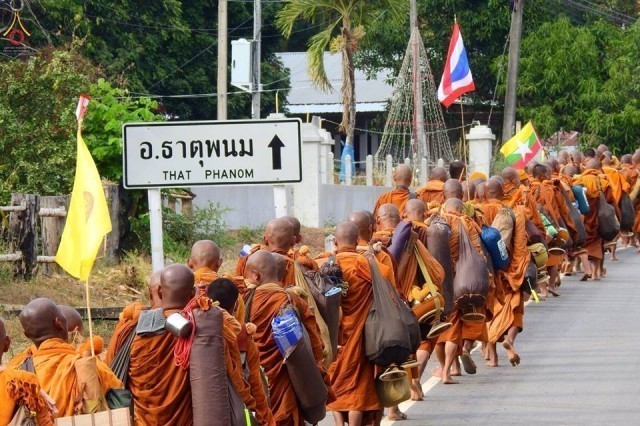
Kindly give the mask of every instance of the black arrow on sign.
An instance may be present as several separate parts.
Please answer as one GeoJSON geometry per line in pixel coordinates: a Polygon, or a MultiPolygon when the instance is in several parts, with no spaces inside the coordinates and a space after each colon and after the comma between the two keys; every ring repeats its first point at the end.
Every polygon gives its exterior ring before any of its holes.
{"type": "Polygon", "coordinates": [[[272,149],[272,162],[273,170],[278,170],[282,169],[281,149],[285,147],[284,143],[280,139],[276,134],[272,140],[269,144],[268,147],[272,149]]]}

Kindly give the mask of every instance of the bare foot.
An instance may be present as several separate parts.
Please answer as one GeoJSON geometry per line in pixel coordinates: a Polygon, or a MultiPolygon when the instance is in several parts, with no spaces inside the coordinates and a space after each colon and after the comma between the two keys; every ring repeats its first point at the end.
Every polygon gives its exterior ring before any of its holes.
{"type": "Polygon", "coordinates": [[[507,352],[509,360],[512,366],[516,366],[520,364],[520,356],[515,350],[512,344],[509,342],[505,340],[505,342],[503,342],[503,346],[507,352]]]}
{"type": "Polygon", "coordinates": [[[462,376],[462,373],[460,369],[458,368],[452,368],[450,375],[452,376],[456,376],[457,377],[462,376]]]}
{"type": "Polygon", "coordinates": [[[424,394],[421,387],[419,382],[417,379],[413,379],[411,385],[411,400],[414,401],[423,401],[424,395],[424,394]]]}
{"type": "Polygon", "coordinates": [[[579,281],[585,282],[586,281],[590,278],[591,278],[591,275],[585,273],[581,278],[579,281]]]}
{"type": "Polygon", "coordinates": [[[453,384],[459,384],[459,381],[453,380],[451,377],[451,375],[448,375],[448,376],[443,379],[442,378],[442,383],[446,385],[453,384]]]}
{"type": "Polygon", "coordinates": [[[559,294],[555,288],[548,288],[548,292],[552,294],[554,298],[555,297],[560,297],[560,292],[559,294]]]}
{"type": "Polygon", "coordinates": [[[398,406],[394,406],[389,408],[387,415],[388,420],[393,421],[407,420],[407,415],[399,410],[398,406]]]}
{"type": "Polygon", "coordinates": [[[492,360],[488,361],[485,365],[488,367],[498,367],[498,362],[496,361],[490,361],[492,360]]]}

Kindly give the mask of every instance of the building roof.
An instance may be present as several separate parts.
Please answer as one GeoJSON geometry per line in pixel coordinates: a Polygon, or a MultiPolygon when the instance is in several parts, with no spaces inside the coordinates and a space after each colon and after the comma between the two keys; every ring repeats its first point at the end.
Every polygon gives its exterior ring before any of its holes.
{"type": "MultiPolygon", "coordinates": [[[[307,57],[306,52],[283,52],[275,54],[290,71],[291,89],[287,98],[287,107],[290,113],[296,114],[337,113],[342,113],[342,105],[340,101],[340,91],[342,83],[342,73],[341,54],[325,52],[324,57],[325,69],[334,91],[326,93],[313,86],[307,68],[307,57]]],[[[369,80],[363,70],[355,69],[355,76],[357,112],[372,112],[385,111],[388,99],[392,96],[393,86],[385,81],[391,76],[391,70],[382,70],[369,80]]]]}

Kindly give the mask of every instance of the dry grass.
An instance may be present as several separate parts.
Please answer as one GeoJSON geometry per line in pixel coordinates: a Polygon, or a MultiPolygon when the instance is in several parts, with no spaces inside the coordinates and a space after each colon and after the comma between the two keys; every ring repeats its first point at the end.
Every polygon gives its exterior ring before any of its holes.
{"type": "MultiPolygon", "coordinates": [[[[12,337],[13,341],[9,354],[5,355],[5,361],[29,346],[30,342],[24,337],[17,316],[8,314],[11,311],[18,311],[27,303],[35,298],[46,297],[59,304],[81,307],[86,305],[84,284],[64,274],[49,276],[40,275],[28,281],[13,278],[10,265],[0,263],[0,317],[4,317],[8,333],[12,337]]],[[[119,265],[111,266],[96,264],[90,282],[92,307],[123,307],[135,301],[147,302],[146,282],[151,270],[150,258],[136,253],[127,253],[119,265]]],[[[243,229],[228,232],[234,243],[222,249],[223,263],[220,272],[233,274],[242,244],[260,243],[263,229],[243,229]]],[[[309,247],[313,256],[324,251],[324,239],[334,229],[312,228],[303,228],[303,244],[309,247]]],[[[116,322],[94,320],[94,332],[105,340],[105,349],[116,322]]],[[[85,334],[88,334],[88,325],[85,323],[85,334]]],[[[174,259],[179,262],[187,259],[174,259]]]]}

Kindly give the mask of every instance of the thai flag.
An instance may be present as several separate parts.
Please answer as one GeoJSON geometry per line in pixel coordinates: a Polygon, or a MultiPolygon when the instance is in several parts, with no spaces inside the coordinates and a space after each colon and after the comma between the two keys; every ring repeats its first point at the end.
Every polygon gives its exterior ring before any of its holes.
{"type": "Polygon", "coordinates": [[[464,93],[475,90],[475,86],[469,66],[468,60],[462,37],[457,22],[456,22],[453,29],[453,33],[449,46],[448,55],[443,74],[438,90],[438,99],[447,108],[464,93]]]}

